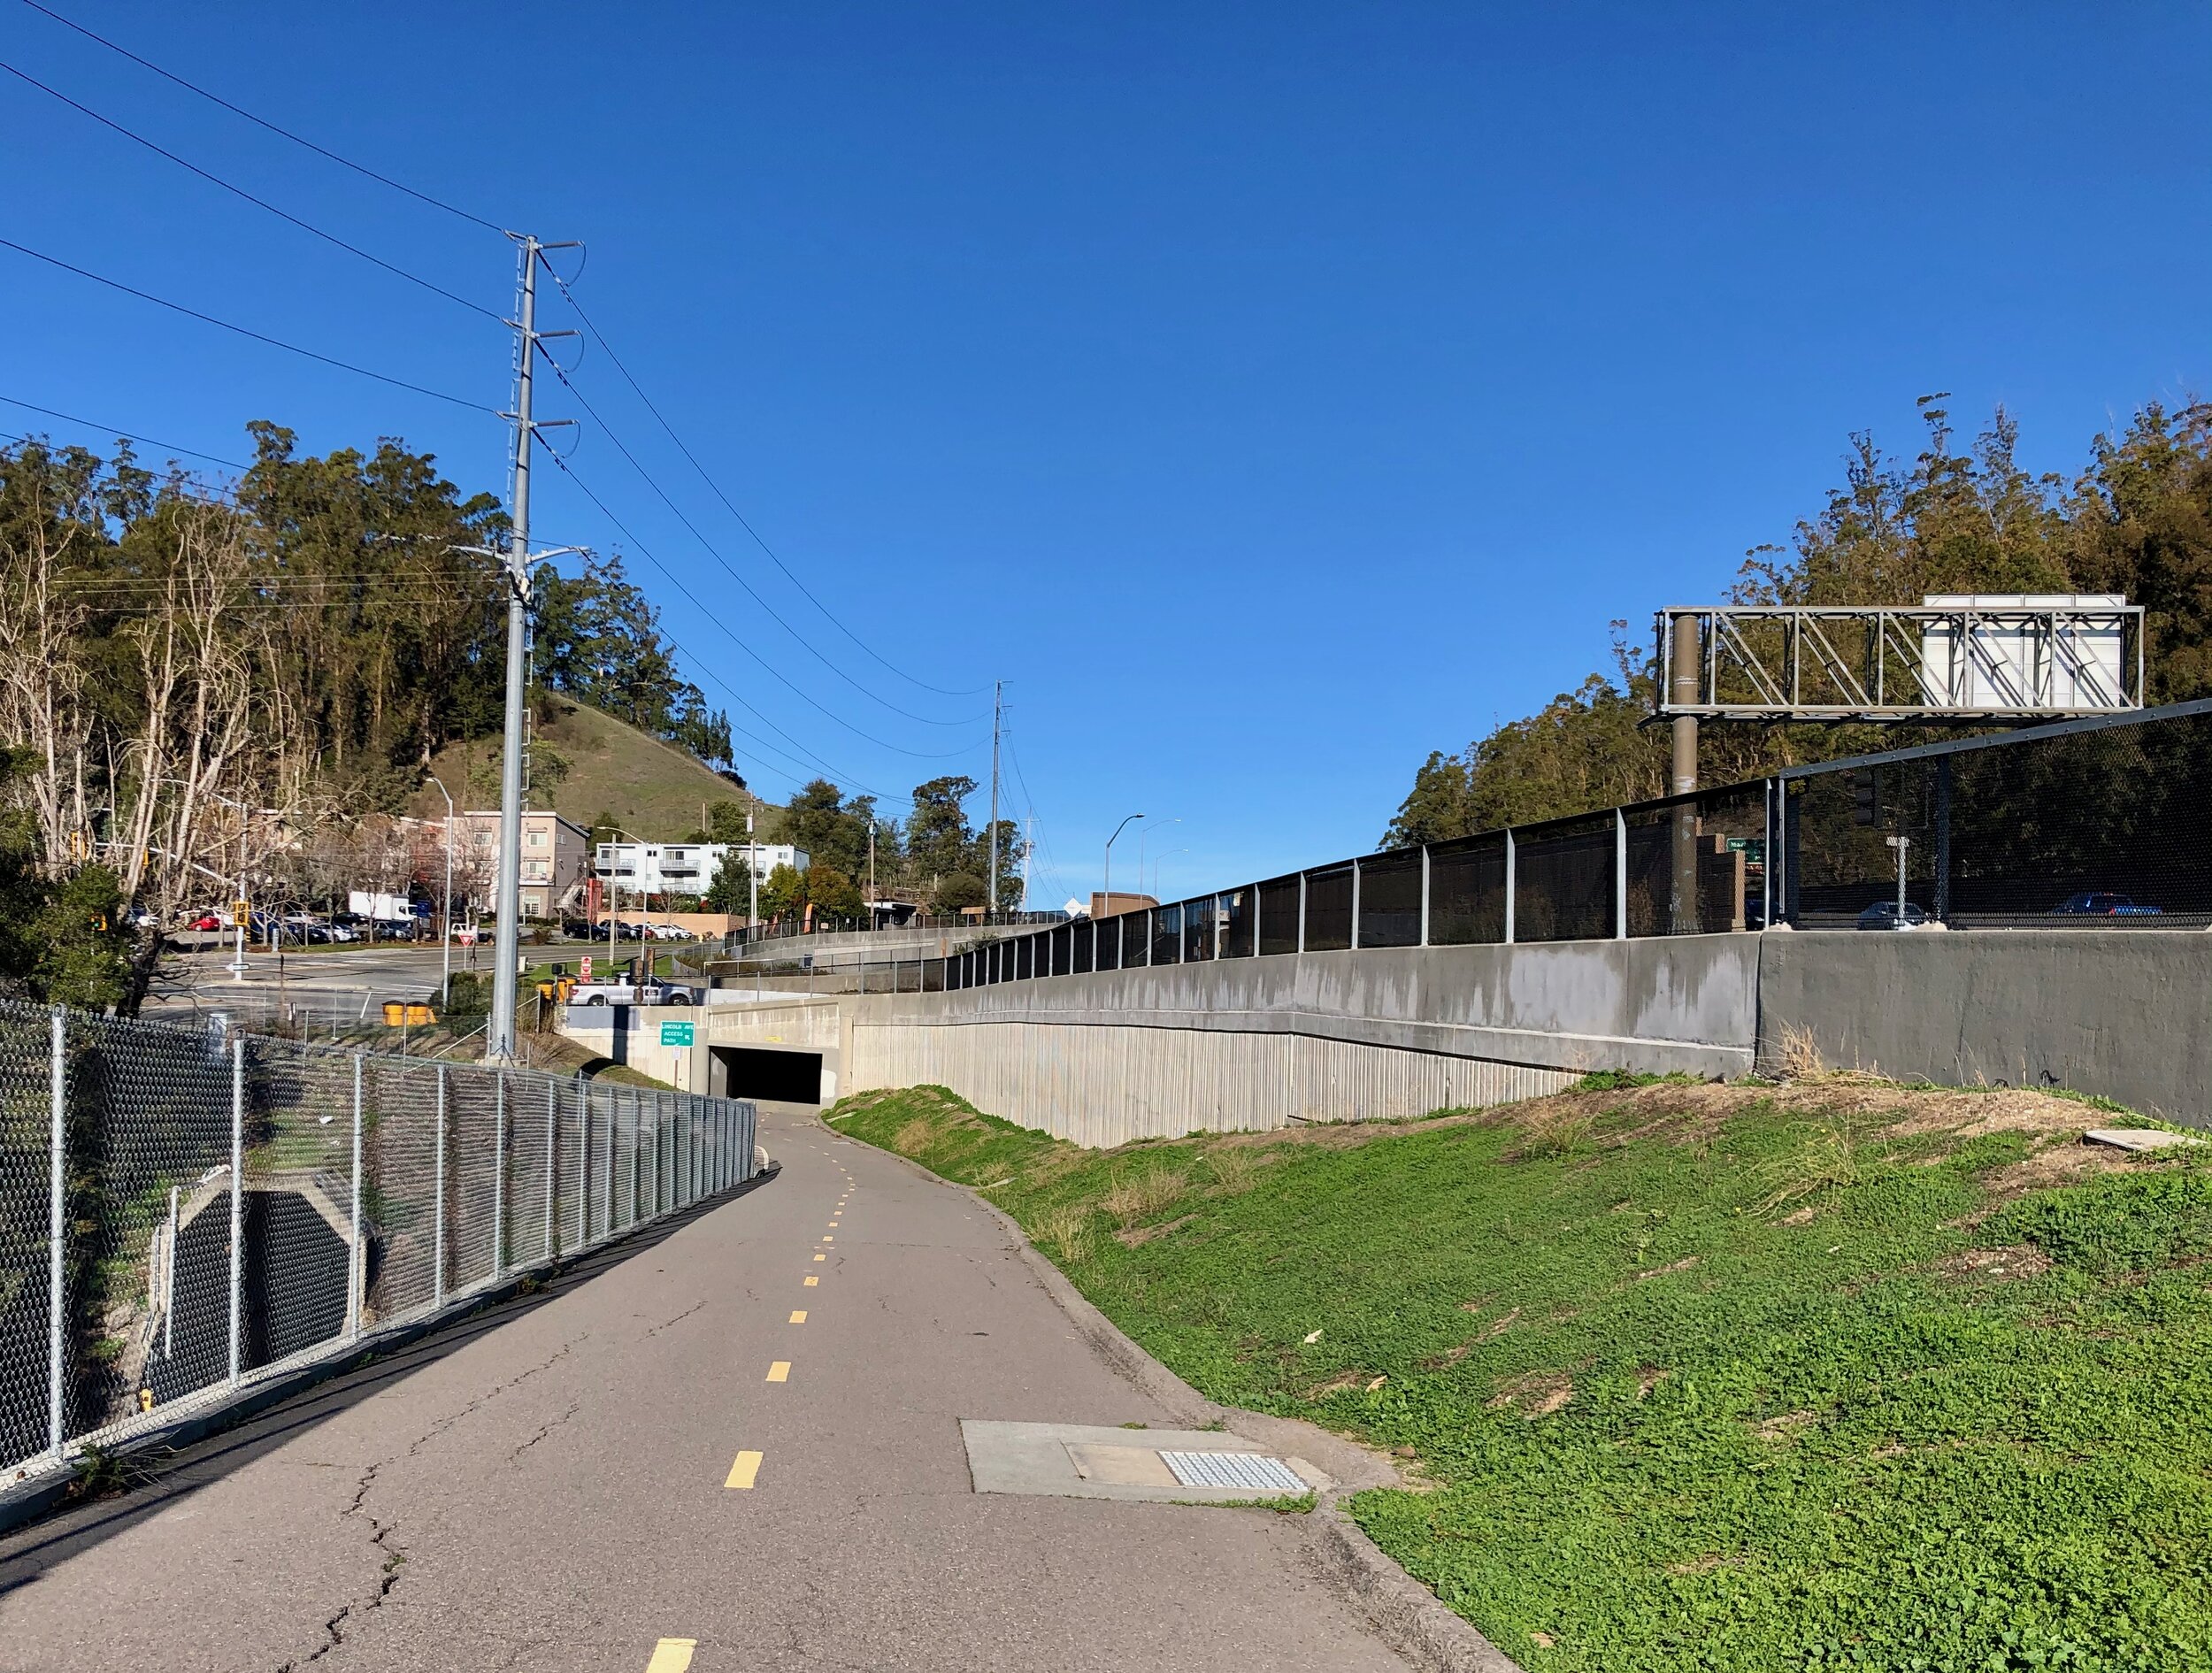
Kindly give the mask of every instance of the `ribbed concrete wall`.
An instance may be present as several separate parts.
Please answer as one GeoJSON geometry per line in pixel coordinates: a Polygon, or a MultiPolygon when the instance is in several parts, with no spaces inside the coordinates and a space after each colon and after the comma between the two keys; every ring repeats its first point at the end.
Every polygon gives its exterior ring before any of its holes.
{"type": "Polygon", "coordinates": [[[1301,1121],[1353,1121],[1415,1117],[1440,1108],[1483,1105],[1540,1094],[1573,1083],[1575,1073],[1290,1033],[1013,1020],[955,1024],[854,1015],[848,1036],[844,1090],[943,1084],[988,1113],[1091,1147],[1200,1131],[1270,1130],[1301,1121]]]}

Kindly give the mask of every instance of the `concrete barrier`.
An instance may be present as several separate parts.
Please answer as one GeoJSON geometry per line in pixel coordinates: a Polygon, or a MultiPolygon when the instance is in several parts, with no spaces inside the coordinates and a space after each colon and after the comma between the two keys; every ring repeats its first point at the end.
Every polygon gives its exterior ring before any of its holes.
{"type": "Polygon", "coordinates": [[[2203,1125],[2212,1113],[2212,1032],[2206,1021],[2212,994],[2212,935],[2200,932],[2068,930],[1957,932],[1768,934],[1761,941],[1759,1059],[1767,1069],[1781,1068],[1792,1040],[1828,1064],[1947,1084],[2060,1087],[2108,1096],[2150,1115],[2203,1125]]]}

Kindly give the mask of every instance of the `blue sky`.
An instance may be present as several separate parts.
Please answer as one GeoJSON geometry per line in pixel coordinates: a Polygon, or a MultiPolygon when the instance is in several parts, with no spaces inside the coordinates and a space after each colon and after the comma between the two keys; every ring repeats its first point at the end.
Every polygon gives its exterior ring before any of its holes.
{"type": "MultiPolygon", "coordinates": [[[[271,119],[501,223],[590,244],[576,295],[749,520],[847,624],[898,668],[941,688],[1009,681],[1010,807],[1039,821],[1039,905],[1096,886],[1102,840],[1125,812],[1181,820],[1150,840],[1169,896],[1371,847],[1420,761],[1540,704],[1607,661],[1608,621],[1718,595],[1743,555],[1818,507],[1852,429],[1914,449],[1914,397],[1943,389],[1967,429],[2004,403],[2034,468],[2065,468],[2139,403],[2204,390],[2212,224],[2212,12],[2202,6],[102,6],[52,4],[271,119]]],[[[0,90],[0,234],[254,328],[501,408],[511,356],[499,328],[242,203],[11,79],[0,90]]],[[[940,696],[874,662],[777,574],[595,354],[575,381],[720,552],[808,641],[765,618],[590,425],[574,469],[706,608],[629,556],[711,701],[741,692],[797,746],[734,708],[735,722],[896,802],[938,771],[988,773],[987,698],[940,696]],[[737,639],[821,705],[775,681],[737,639]]],[[[316,451],[402,434],[471,489],[505,482],[498,423],[244,342],[0,250],[0,393],[234,458],[248,418],[276,418],[316,451]]],[[[192,97],[19,4],[0,0],[0,57],[259,195],[499,311],[511,307],[513,262],[503,240],[358,179],[192,97]]],[[[572,487],[541,470],[537,522],[544,540],[626,545],[572,487]]],[[[756,748],[755,786],[780,797],[801,771],[756,748]]],[[[0,407],[0,429],[99,438],[0,407]]]]}

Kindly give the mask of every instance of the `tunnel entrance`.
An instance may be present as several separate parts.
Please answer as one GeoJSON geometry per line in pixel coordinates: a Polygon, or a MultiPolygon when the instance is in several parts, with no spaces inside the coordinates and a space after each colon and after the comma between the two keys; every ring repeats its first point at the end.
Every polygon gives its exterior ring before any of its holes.
{"type": "Polygon", "coordinates": [[[741,1047],[716,1047],[711,1049],[720,1072],[725,1096],[767,1101],[819,1104],[822,1101],[822,1055],[817,1052],[741,1047]]]}

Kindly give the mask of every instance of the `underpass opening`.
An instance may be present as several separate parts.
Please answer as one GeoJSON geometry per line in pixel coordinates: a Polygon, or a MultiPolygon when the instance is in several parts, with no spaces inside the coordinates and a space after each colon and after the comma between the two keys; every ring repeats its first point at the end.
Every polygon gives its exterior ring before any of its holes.
{"type": "Polygon", "coordinates": [[[822,1053],[766,1048],[711,1047],[722,1096],[782,1102],[822,1103],[822,1053]]]}

